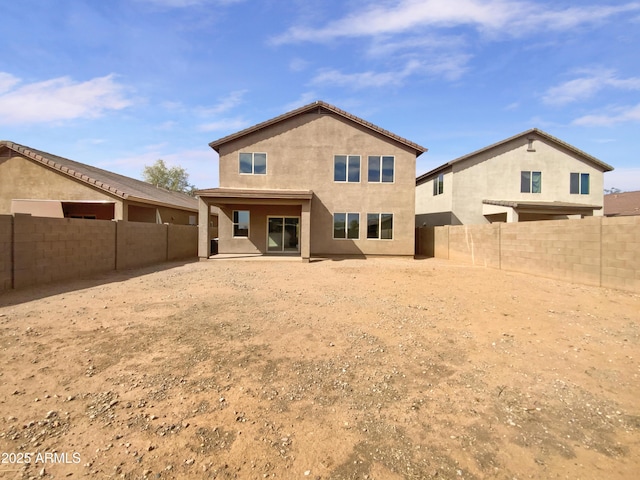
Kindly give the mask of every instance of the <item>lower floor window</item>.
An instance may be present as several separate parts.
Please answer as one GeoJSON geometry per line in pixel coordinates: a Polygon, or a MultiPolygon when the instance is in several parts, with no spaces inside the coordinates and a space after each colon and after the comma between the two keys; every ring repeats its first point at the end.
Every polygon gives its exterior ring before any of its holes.
{"type": "Polygon", "coordinates": [[[250,211],[233,211],[233,237],[248,237],[249,235],[250,211]]]}
{"type": "Polygon", "coordinates": [[[387,213],[367,213],[367,239],[393,239],[393,214],[387,213]]]}
{"type": "Polygon", "coordinates": [[[359,239],[359,213],[334,213],[334,217],[333,228],[334,230],[333,239],[359,239]]]}

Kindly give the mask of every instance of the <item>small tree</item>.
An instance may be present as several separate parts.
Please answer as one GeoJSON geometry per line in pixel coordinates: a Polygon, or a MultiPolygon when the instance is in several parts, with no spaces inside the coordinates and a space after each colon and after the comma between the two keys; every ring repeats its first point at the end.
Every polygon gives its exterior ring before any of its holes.
{"type": "Polygon", "coordinates": [[[621,190],[615,187],[611,187],[613,188],[607,189],[605,187],[604,192],[606,194],[612,194],[621,193],[621,190]]]}
{"type": "Polygon", "coordinates": [[[192,195],[195,190],[195,186],[188,183],[188,174],[184,168],[180,167],[168,167],[162,159],[158,159],[152,166],[145,166],[142,174],[145,181],[154,185],[169,190],[185,193],[192,195]]]}

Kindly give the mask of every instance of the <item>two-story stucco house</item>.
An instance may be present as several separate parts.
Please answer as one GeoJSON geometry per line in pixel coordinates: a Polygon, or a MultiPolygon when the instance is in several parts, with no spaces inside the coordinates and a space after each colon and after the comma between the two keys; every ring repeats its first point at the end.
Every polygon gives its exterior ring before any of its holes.
{"type": "Polygon", "coordinates": [[[416,178],[416,227],[427,226],[473,224],[575,218],[603,214],[603,173],[614,168],[600,160],[538,129],[532,129],[444,164],[416,178]]]}
{"type": "MultiPolygon", "coordinates": [[[[414,255],[415,181],[416,158],[427,149],[324,102],[318,101],[213,142],[209,145],[219,153],[220,187],[198,191],[201,216],[207,216],[212,205],[220,208],[218,253],[233,253],[280,254],[298,255],[306,262],[313,256],[414,255]]],[[[199,257],[209,257],[207,222],[201,222],[199,257]]]]}

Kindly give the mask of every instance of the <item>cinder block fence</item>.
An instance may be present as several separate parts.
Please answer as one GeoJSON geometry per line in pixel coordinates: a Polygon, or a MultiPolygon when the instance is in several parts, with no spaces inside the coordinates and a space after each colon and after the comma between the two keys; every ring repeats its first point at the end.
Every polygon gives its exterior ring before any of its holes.
{"type": "Polygon", "coordinates": [[[154,224],[133,222],[33,217],[29,215],[0,215],[0,291],[92,275],[109,271],[135,268],[178,259],[197,258],[197,226],[154,224]]]}
{"type": "Polygon", "coordinates": [[[623,217],[592,217],[579,220],[566,220],[460,226],[426,227],[417,229],[416,240],[416,254],[453,260],[483,266],[565,280],[578,283],[640,292],[640,216],[623,217]]]}

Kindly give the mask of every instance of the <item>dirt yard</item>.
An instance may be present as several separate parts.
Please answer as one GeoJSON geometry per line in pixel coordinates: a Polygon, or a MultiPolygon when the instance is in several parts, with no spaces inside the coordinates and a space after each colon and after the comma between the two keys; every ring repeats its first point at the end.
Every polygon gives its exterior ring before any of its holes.
{"type": "Polygon", "coordinates": [[[434,260],[375,259],[313,262],[252,260],[211,261],[120,273],[89,280],[0,294],[0,477],[11,479],[43,478],[392,479],[637,479],[640,475],[640,295],[434,260]]]}

